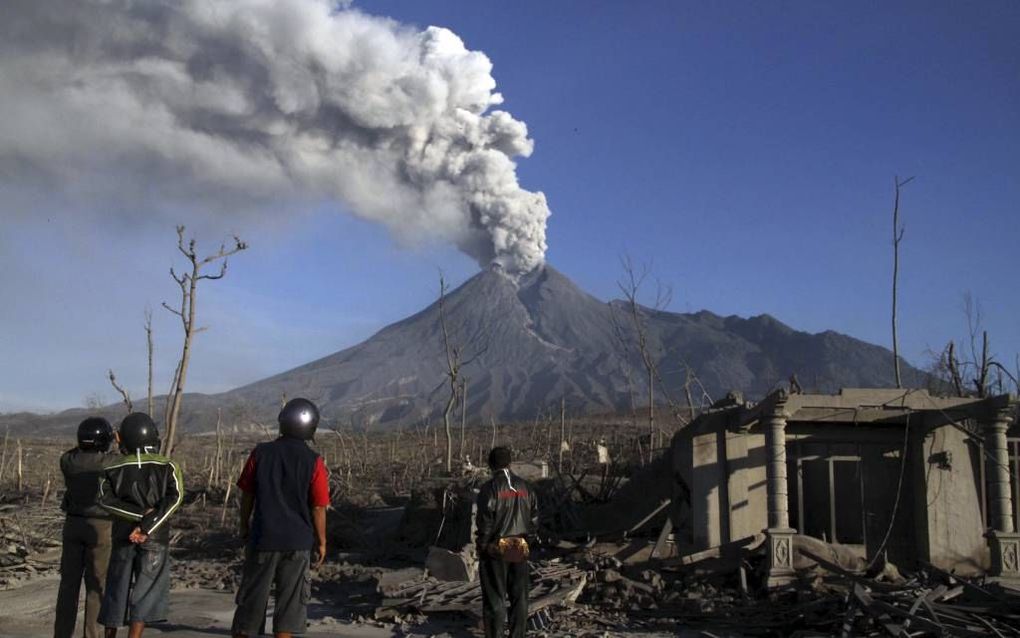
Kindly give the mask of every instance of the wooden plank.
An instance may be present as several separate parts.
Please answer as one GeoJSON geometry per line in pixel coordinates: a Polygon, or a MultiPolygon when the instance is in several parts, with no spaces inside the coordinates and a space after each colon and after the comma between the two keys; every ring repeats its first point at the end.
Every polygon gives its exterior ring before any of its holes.
{"type": "Polygon", "coordinates": [[[659,535],[650,555],[652,559],[662,555],[665,551],[669,536],[672,532],[673,528],[673,522],[671,517],[667,516],[666,520],[659,535]]]}
{"type": "Polygon", "coordinates": [[[672,503],[671,499],[665,499],[658,504],[652,511],[637,523],[627,530],[627,534],[632,534],[641,528],[672,503]]]}
{"type": "MultiPolygon", "coordinates": [[[[917,615],[912,616],[905,610],[896,606],[879,599],[872,599],[871,606],[888,614],[909,618],[917,625],[929,631],[934,631],[945,632],[946,628],[942,625],[917,615]]],[[[971,628],[955,627],[948,632],[953,635],[976,636],[987,636],[987,632],[971,628]]]]}
{"type": "Polygon", "coordinates": [[[898,636],[901,631],[901,626],[893,623],[887,613],[876,613],[879,601],[875,600],[860,583],[855,583],[853,587],[853,595],[864,610],[869,612],[876,621],[892,636],[898,636]]]}
{"type": "Polygon", "coordinates": [[[921,563],[925,568],[932,571],[951,582],[958,582],[969,591],[1001,603],[1011,604],[1010,602],[995,594],[966,580],[929,563],[921,563]]]}

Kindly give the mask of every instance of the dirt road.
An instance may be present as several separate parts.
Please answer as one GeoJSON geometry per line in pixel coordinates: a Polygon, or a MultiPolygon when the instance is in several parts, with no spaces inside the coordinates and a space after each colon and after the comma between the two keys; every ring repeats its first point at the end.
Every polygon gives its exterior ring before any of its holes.
{"type": "MultiPolygon", "coordinates": [[[[203,590],[174,590],[171,595],[169,624],[152,627],[145,632],[146,636],[173,636],[177,638],[201,638],[213,636],[229,636],[229,629],[234,607],[232,594],[203,590]]],[[[18,588],[0,592],[0,633],[6,638],[38,638],[51,633],[58,578],[49,577],[35,579],[18,588]]],[[[354,624],[332,620],[331,609],[320,601],[314,601],[309,609],[310,623],[309,636],[330,636],[340,638],[380,638],[412,634],[396,633],[390,628],[381,628],[366,624],[354,624]]]]}

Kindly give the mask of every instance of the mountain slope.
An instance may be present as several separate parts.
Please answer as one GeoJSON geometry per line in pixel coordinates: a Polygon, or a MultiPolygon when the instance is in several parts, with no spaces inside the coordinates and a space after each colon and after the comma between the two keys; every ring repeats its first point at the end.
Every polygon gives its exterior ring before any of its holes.
{"type": "MultiPolygon", "coordinates": [[[[572,281],[547,264],[516,282],[493,270],[481,272],[447,295],[444,308],[452,342],[464,351],[463,376],[468,379],[468,415],[471,421],[532,419],[540,412],[557,411],[562,397],[573,414],[626,410],[647,404],[647,375],[634,346],[635,336],[626,305],[619,301],[605,303],[580,290],[572,281]]],[[[318,402],[327,419],[365,424],[395,425],[440,418],[448,390],[438,302],[420,312],[386,327],[362,343],[266,379],[217,395],[187,394],[181,421],[184,431],[212,430],[220,408],[227,423],[272,423],[283,397],[305,396],[318,402]]],[[[696,374],[709,398],[718,398],[733,388],[752,398],[761,396],[796,373],[804,389],[834,391],[841,387],[887,387],[892,386],[891,351],[830,331],[817,334],[801,333],[766,315],[749,318],[721,317],[707,311],[684,314],[638,309],[664,383],[655,390],[660,398],[663,385],[678,400],[689,368],[696,374]]],[[[50,417],[0,416],[0,423],[42,434],[65,431],[84,416],[85,410],[70,410],[50,417]]],[[[921,373],[903,362],[905,385],[924,383],[921,373]]],[[[124,408],[115,404],[102,411],[110,419],[120,418],[124,408]]],[[[706,398],[698,386],[693,392],[696,403],[706,398]]]]}
{"type": "MultiPolygon", "coordinates": [[[[553,267],[544,266],[515,283],[497,271],[480,272],[446,297],[445,312],[453,343],[461,346],[469,363],[462,372],[468,379],[468,413],[471,418],[522,419],[556,407],[563,396],[573,411],[628,410],[632,400],[639,406],[647,394],[646,373],[633,347],[634,333],[623,302],[604,303],[584,292],[553,267]]],[[[666,387],[679,394],[688,364],[713,399],[734,388],[753,396],[764,393],[796,371],[803,386],[831,391],[843,386],[884,387],[892,383],[890,351],[831,331],[815,335],[799,332],[766,315],[751,318],[721,317],[705,311],[691,315],[640,309],[666,387]]],[[[222,398],[257,406],[277,403],[282,396],[306,395],[322,403],[325,412],[353,416],[356,421],[397,423],[438,416],[447,391],[438,302],[419,313],[387,327],[363,343],[289,371],[227,393],[222,398]]],[[[907,366],[908,378],[917,372],[907,366]]]]}

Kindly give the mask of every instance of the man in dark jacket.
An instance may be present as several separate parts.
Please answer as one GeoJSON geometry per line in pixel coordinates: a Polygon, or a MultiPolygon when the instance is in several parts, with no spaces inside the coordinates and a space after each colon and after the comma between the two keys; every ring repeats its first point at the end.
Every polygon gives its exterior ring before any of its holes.
{"type": "Polygon", "coordinates": [[[129,638],[141,638],[146,623],[165,620],[167,616],[170,572],[168,560],[169,530],[168,520],[182,503],[184,492],[183,476],[178,465],[166,457],[159,455],[159,435],[155,424],[147,413],[135,412],[127,416],[120,424],[119,439],[122,456],[105,468],[100,486],[100,505],[115,517],[113,528],[113,547],[99,621],[106,627],[106,638],[115,638],[118,626],[129,625],[129,638]]]}
{"type": "Polygon", "coordinates": [[[54,626],[54,638],[72,638],[75,629],[81,583],[84,577],[86,590],[84,624],[84,638],[100,638],[101,632],[97,622],[111,549],[111,516],[97,504],[100,477],[105,464],[110,460],[109,448],[114,436],[110,423],[102,417],[89,417],[79,424],[77,432],[78,446],[61,455],[60,464],[66,488],[61,507],[66,514],[62,537],[61,578],[58,593],[54,626]]]}
{"type": "Polygon", "coordinates": [[[273,617],[273,630],[275,638],[285,638],[305,632],[310,591],[309,567],[314,540],[316,551],[316,566],[322,565],[326,552],[326,508],[330,502],[327,470],[321,457],[306,444],[314,435],[319,419],[318,407],[307,399],[296,398],[288,402],[278,416],[280,437],[273,441],[259,444],[250,454],[237,485],[243,493],[240,515],[240,534],[246,541],[246,555],[232,628],[235,638],[259,635],[265,616],[271,587],[275,587],[275,609],[273,617]]]}
{"type": "Polygon", "coordinates": [[[511,638],[524,638],[527,623],[529,578],[527,560],[529,553],[528,538],[536,534],[538,515],[537,498],[528,483],[510,472],[511,452],[507,447],[497,447],[491,451],[487,462],[494,476],[481,487],[477,501],[476,528],[476,543],[480,564],[480,580],[483,598],[483,620],[486,638],[502,638],[507,618],[506,605],[509,597],[510,613],[509,622],[511,638]]]}

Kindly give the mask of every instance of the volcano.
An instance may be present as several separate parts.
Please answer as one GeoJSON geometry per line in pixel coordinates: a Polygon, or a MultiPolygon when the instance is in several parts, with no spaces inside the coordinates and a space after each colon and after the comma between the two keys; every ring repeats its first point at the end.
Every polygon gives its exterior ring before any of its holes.
{"type": "MultiPolygon", "coordinates": [[[[647,405],[647,372],[634,346],[635,334],[627,303],[595,299],[550,265],[544,265],[515,281],[497,269],[482,271],[445,296],[443,312],[452,342],[463,352],[462,378],[468,379],[467,412],[469,422],[530,420],[541,414],[557,413],[562,399],[571,415],[625,412],[647,405]]],[[[360,344],[268,378],[218,395],[190,393],[185,397],[181,423],[183,431],[207,431],[214,428],[219,408],[228,420],[273,423],[283,397],[305,396],[317,402],[327,420],[364,425],[396,426],[439,419],[448,395],[446,354],[443,344],[439,305],[437,301],[419,313],[388,326],[360,344]]],[[[663,388],[678,402],[689,370],[698,377],[692,396],[699,407],[736,389],[753,400],[796,375],[805,390],[828,392],[844,387],[892,387],[891,351],[832,331],[810,334],[793,329],[770,316],[724,317],[705,311],[685,315],[639,307],[639,315],[662,380],[655,387],[657,402],[664,402],[663,388]]],[[[39,433],[64,432],[86,413],[75,408],[50,416],[3,415],[0,424],[39,433]]],[[[924,383],[924,374],[902,361],[901,369],[906,386],[924,383]]],[[[111,419],[122,417],[123,407],[117,403],[101,411],[111,419]]]]}
{"type": "MultiPolygon", "coordinates": [[[[544,412],[557,411],[562,398],[572,414],[623,411],[647,404],[647,373],[633,344],[635,333],[627,304],[619,301],[603,302],[586,293],[553,267],[545,265],[515,281],[495,269],[481,272],[447,295],[443,309],[452,344],[461,349],[467,383],[467,412],[469,420],[494,418],[498,421],[532,419],[544,412]]],[[[893,382],[890,350],[830,331],[817,334],[800,333],[766,314],[750,318],[719,316],[707,311],[690,314],[666,312],[641,307],[638,311],[662,378],[655,391],[660,398],[663,387],[678,400],[689,369],[700,381],[693,394],[697,404],[739,389],[750,398],[762,395],[795,373],[805,388],[830,392],[842,387],[889,387],[893,382]]],[[[352,418],[357,423],[399,424],[438,418],[448,395],[446,354],[443,343],[438,301],[421,312],[386,327],[363,343],[222,395],[218,399],[253,406],[278,406],[282,396],[308,396],[319,403],[325,414],[352,418]]],[[[921,381],[919,372],[904,364],[907,380],[921,381]]]]}

